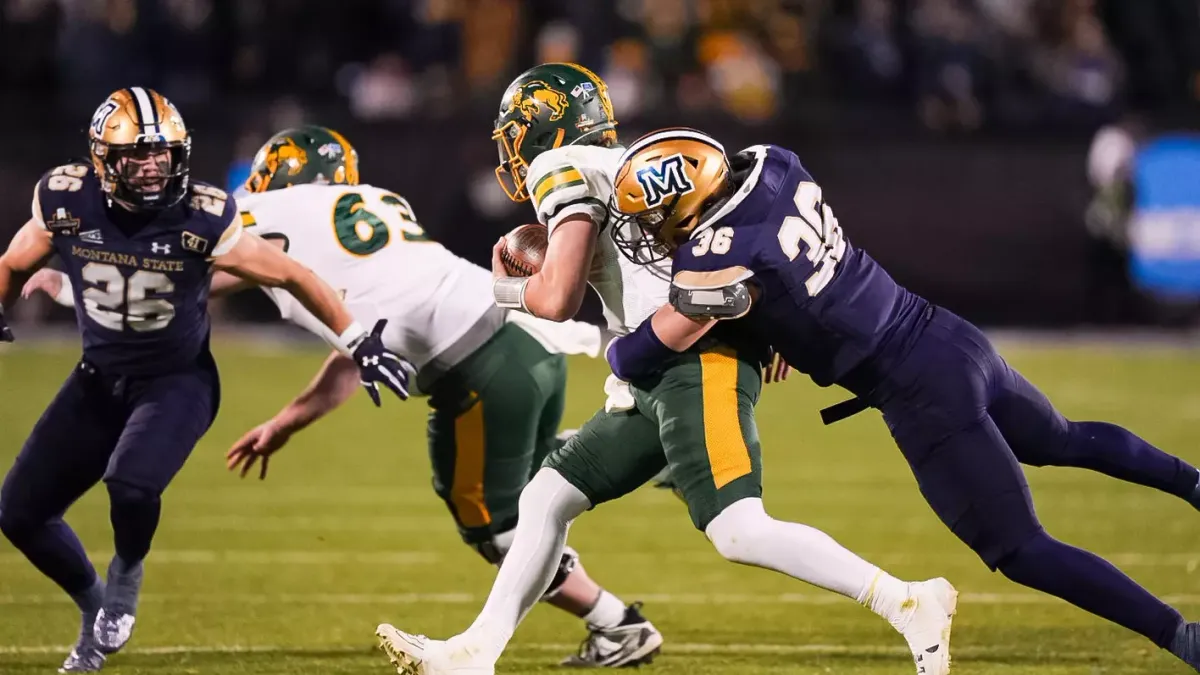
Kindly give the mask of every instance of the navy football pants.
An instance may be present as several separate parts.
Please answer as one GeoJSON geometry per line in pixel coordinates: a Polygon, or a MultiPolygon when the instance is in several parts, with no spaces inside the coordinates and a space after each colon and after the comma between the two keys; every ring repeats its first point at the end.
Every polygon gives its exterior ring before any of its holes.
{"type": "Polygon", "coordinates": [[[1081,467],[1185,497],[1196,487],[1197,474],[1193,468],[1112,424],[1067,421],[1035,387],[1009,366],[975,326],[939,307],[909,351],[888,372],[872,397],[911,467],[921,491],[939,518],[993,570],[997,569],[1017,582],[1057,595],[1082,608],[1142,633],[1163,647],[1172,637],[1181,617],[1099,558],[1051,539],[1037,520],[1027,482],[1019,464],[1081,467]],[[1146,610],[1131,619],[1124,608],[1138,605],[1146,610]]]}
{"type": "Polygon", "coordinates": [[[210,363],[190,371],[143,378],[104,376],[83,363],[76,367],[35,426],[0,488],[0,530],[44,573],[72,594],[84,591],[96,578],[74,535],[61,519],[68,507],[102,479],[110,493],[114,531],[118,553],[135,559],[126,561],[134,564],[144,557],[157,522],[160,496],[210,425],[220,404],[217,371],[210,363]]]}

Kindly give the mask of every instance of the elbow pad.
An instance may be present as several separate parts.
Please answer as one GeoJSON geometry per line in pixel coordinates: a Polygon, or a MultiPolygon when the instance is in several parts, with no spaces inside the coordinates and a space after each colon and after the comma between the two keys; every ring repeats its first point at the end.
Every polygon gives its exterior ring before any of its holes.
{"type": "Polygon", "coordinates": [[[716,272],[705,273],[691,272],[682,272],[676,275],[669,290],[669,301],[680,313],[692,318],[711,319],[737,319],[748,313],[753,303],[748,282],[754,273],[746,268],[736,267],[716,272]]]}

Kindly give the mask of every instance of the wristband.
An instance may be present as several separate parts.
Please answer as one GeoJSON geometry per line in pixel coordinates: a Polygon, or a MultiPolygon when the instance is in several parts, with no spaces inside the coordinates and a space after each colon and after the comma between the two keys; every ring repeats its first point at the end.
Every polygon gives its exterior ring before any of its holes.
{"type": "Polygon", "coordinates": [[[667,361],[679,353],[666,346],[654,331],[651,322],[648,318],[638,329],[627,335],[613,340],[606,350],[605,356],[614,374],[622,380],[631,381],[654,374],[667,361]]]}
{"type": "Polygon", "coordinates": [[[353,321],[341,334],[337,336],[337,345],[344,354],[351,355],[353,351],[358,345],[367,335],[365,329],[357,321],[353,321]]]}
{"type": "Polygon", "coordinates": [[[495,303],[498,307],[509,309],[518,309],[524,312],[528,312],[524,297],[529,277],[501,277],[495,279],[493,285],[493,291],[495,303]]]}

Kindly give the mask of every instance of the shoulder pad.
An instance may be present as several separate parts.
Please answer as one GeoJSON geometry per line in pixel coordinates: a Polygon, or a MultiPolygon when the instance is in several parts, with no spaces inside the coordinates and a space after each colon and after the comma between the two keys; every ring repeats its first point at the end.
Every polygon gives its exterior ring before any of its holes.
{"type": "Polygon", "coordinates": [[[219,188],[202,182],[195,182],[189,186],[187,201],[192,213],[182,237],[183,249],[211,257],[219,256],[231,249],[241,235],[242,223],[237,208],[236,200],[219,188]]]}
{"type": "Polygon", "coordinates": [[[89,201],[99,197],[99,183],[89,165],[81,162],[63,164],[46,172],[35,187],[31,209],[31,216],[53,233],[70,236],[78,233],[80,218],[86,213],[96,208],[99,202],[89,201]]]}
{"type": "Polygon", "coordinates": [[[748,281],[754,273],[745,267],[736,266],[712,272],[683,271],[675,275],[669,293],[669,301],[681,313],[692,318],[735,319],[745,315],[751,309],[752,299],[748,281]]]}
{"type": "Polygon", "coordinates": [[[539,221],[551,228],[568,215],[584,213],[593,219],[598,225],[603,225],[607,218],[607,196],[603,194],[604,182],[601,175],[602,171],[579,152],[569,152],[574,148],[559,148],[540,155],[531,163],[525,180],[539,221]]]}

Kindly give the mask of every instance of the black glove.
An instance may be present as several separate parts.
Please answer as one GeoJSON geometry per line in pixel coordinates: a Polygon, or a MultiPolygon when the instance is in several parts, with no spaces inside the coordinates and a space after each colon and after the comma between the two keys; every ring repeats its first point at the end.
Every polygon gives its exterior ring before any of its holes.
{"type": "Polygon", "coordinates": [[[0,307],[0,342],[14,342],[14,336],[5,319],[4,316],[2,307],[0,307]]]}
{"type": "Polygon", "coordinates": [[[360,371],[360,381],[376,406],[382,406],[378,388],[380,383],[392,390],[402,400],[407,400],[409,379],[415,372],[415,368],[410,362],[386,349],[380,337],[387,322],[387,319],[380,319],[369,334],[360,339],[357,344],[352,346],[353,358],[360,371]]]}

